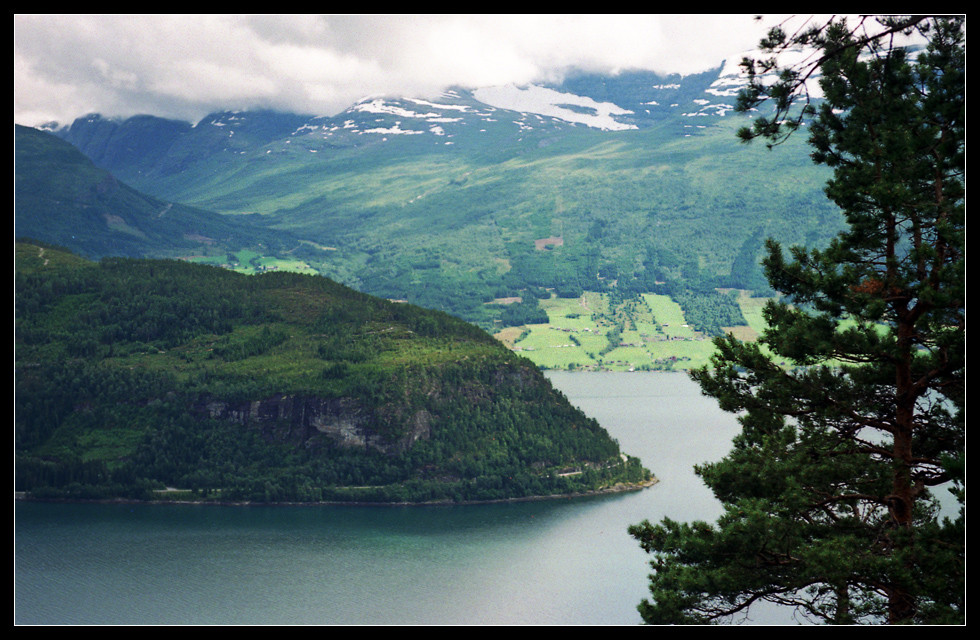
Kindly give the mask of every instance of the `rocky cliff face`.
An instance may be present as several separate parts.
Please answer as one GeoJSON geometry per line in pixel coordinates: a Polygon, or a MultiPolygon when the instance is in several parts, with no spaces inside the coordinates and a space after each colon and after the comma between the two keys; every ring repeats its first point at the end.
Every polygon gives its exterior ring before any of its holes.
{"type": "Polygon", "coordinates": [[[275,442],[287,442],[303,448],[315,448],[333,444],[345,447],[372,448],[387,454],[397,454],[406,451],[419,439],[427,439],[430,435],[432,416],[424,409],[397,421],[403,425],[397,438],[386,435],[391,419],[380,416],[373,410],[363,407],[357,400],[350,398],[328,399],[287,395],[278,395],[266,399],[237,403],[231,403],[212,399],[201,402],[197,409],[212,418],[230,420],[260,429],[265,437],[275,442]]]}

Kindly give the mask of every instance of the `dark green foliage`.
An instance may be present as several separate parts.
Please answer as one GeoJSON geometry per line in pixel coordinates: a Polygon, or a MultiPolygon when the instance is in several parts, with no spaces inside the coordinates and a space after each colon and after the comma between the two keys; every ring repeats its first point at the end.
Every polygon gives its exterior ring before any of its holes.
{"type": "MultiPolygon", "coordinates": [[[[845,214],[849,227],[823,249],[792,248],[787,256],[777,242],[769,241],[765,263],[768,282],[786,297],[766,307],[769,328],[759,342],[792,368],[779,367],[759,344],[743,344],[731,337],[717,339],[713,366],[692,373],[706,394],[715,397],[724,410],[738,413],[742,428],[728,457],[696,469],[724,506],[724,515],[715,523],[645,522],[629,530],[652,555],[651,599],[639,607],[646,621],[654,623],[700,623],[730,620],[759,600],[787,605],[808,618],[828,623],[962,624],[965,619],[965,267],[965,79],[964,20],[923,18],[882,21],[882,38],[860,39],[844,20],[803,35],[824,54],[820,68],[825,101],[806,110],[816,115],[809,127],[814,159],[835,169],[826,192],[845,214]],[[914,59],[887,38],[898,26],[918,28],[930,45],[914,59]],[[946,511],[940,514],[938,498],[946,497],[946,511]]],[[[765,119],[754,132],[777,144],[786,131],[765,119]]],[[[785,112],[787,85],[749,95],[771,95],[785,112]]],[[[786,74],[790,86],[801,76],[786,74]]]]}
{"type": "Polygon", "coordinates": [[[723,333],[722,327],[730,327],[747,324],[734,295],[722,293],[712,289],[700,288],[696,290],[678,286],[674,283],[669,283],[665,288],[671,297],[684,309],[685,317],[689,324],[699,331],[711,336],[717,336],[723,333]]]}
{"type": "Polygon", "coordinates": [[[529,324],[540,324],[548,322],[548,315],[539,305],[537,298],[532,296],[524,296],[520,302],[507,305],[505,305],[501,313],[500,319],[502,326],[519,326],[529,324]]]}
{"type": "Polygon", "coordinates": [[[731,265],[731,273],[728,280],[723,282],[724,286],[752,291],[755,297],[765,297],[774,293],[765,278],[761,263],[764,246],[764,238],[762,229],[759,229],[744,241],[731,265]]]}
{"type": "Polygon", "coordinates": [[[95,263],[74,260],[56,248],[18,244],[16,279],[15,435],[18,489],[42,497],[164,499],[169,493],[153,493],[166,485],[193,492],[197,499],[274,501],[293,500],[407,501],[500,499],[593,490],[620,481],[637,482],[646,473],[635,461],[623,462],[617,445],[600,426],[572,407],[530,363],[514,355],[483,331],[444,313],[374,298],[321,277],[282,273],[248,276],[184,262],[111,258],[95,263]]]}
{"type": "Polygon", "coordinates": [[[212,355],[229,362],[265,353],[272,348],[281,344],[289,338],[288,333],[282,329],[272,329],[266,324],[258,333],[239,340],[233,340],[225,339],[217,341],[212,349],[212,355]]]}

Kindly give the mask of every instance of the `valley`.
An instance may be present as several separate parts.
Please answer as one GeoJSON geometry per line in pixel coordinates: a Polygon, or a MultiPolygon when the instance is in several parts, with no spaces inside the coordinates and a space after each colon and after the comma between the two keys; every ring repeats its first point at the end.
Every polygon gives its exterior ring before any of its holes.
{"type": "Polygon", "coordinates": [[[272,267],[313,271],[373,295],[446,311],[494,333],[542,313],[530,298],[544,300],[543,288],[574,297],[586,291],[625,297],[651,293],[671,296],[684,310],[690,323],[707,336],[746,322],[715,290],[735,288],[769,294],[758,262],[766,236],[791,244],[820,244],[839,229],[840,213],[821,194],[828,173],[810,162],[803,140],[793,140],[777,151],[737,145],[734,132],[749,118],[721,107],[737,90],[725,65],[715,71],[681,78],[629,72],[618,76],[572,75],[561,84],[539,88],[453,89],[433,98],[371,97],[332,117],[257,111],[214,113],[195,125],[146,116],[118,121],[93,115],[52,131],[121,181],[157,199],[191,205],[252,229],[255,242],[213,240],[194,255],[159,243],[145,248],[145,255],[160,257],[204,256],[208,262],[246,271],[272,267]],[[532,307],[515,314],[493,300],[520,297],[532,307]],[[253,265],[253,257],[224,259],[245,249],[262,255],[253,265]],[[724,313],[704,310],[726,306],[724,313]]]}
{"type": "Polygon", "coordinates": [[[766,236],[791,244],[828,239],[840,224],[839,213],[819,195],[824,177],[795,140],[777,153],[734,145],[735,129],[745,122],[702,96],[718,97],[718,72],[674,79],[633,73],[610,79],[576,75],[563,86],[448,91],[438,98],[369,98],[332,117],[259,111],[215,113],[192,125],[144,115],[119,121],[93,115],[47,131],[16,126],[17,333],[18,486],[36,496],[251,501],[461,502],[575,494],[643,486],[654,476],[549,387],[540,371],[683,371],[706,364],[714,351],[710,338],[730,331],[750,340],[762,330],[760,304],[771,294],[758,263],[766,236]]]}
{"type": "Polygon", "coordinates": [[[638,620],[650,625],[962,625],[965,620],[965,15],[249,15],[71,15],[15,14],[14,263],[15,624],[272,624],[620,624],[638,620]]]}

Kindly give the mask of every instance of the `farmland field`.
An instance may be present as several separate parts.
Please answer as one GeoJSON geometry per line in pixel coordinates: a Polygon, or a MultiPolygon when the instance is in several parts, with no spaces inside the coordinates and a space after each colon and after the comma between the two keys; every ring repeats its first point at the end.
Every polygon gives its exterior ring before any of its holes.
{"type": "MultiPolygon", "coordinates": [[[[541,306],[548,314],[549,322],[509,328],[497,333],[496,337],[543,369],[630,371],[635,370],[685,370],[707,364],[715,348],[709,337],[687,325],[682,308],[666,295],[647,294],[613,305],[608,294],[586,292],[580,298],[553,298],[541,301],[541,306]]],[[[754,340],[765,326],[761,312],[765,299],[750,297],[743,293],[737,299],[749,326],[725,328],[743,340],[754,340]]]]}

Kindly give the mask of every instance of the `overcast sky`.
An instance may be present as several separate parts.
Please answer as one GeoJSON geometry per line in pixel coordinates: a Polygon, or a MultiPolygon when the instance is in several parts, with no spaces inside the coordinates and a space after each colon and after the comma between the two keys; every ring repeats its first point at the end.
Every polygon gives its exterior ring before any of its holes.
{"type": "Polygon", "coordinates": [[[752,15],[497,15],[287,15],[14,15],[14,120],[33,127],[53,120],[65,124],[91,112],[117,117],[146,113],[196,122],[212,111],[263,107],[332,116],[364,96],[388,94],[434,97],[450,85],[474,87],[557,79],[564,70],[574,67],[607,72],[637,68],[666,72],[693,73],[717,66],[725,57],[754,49],[772,20],[755,21],[752,15]]]}

